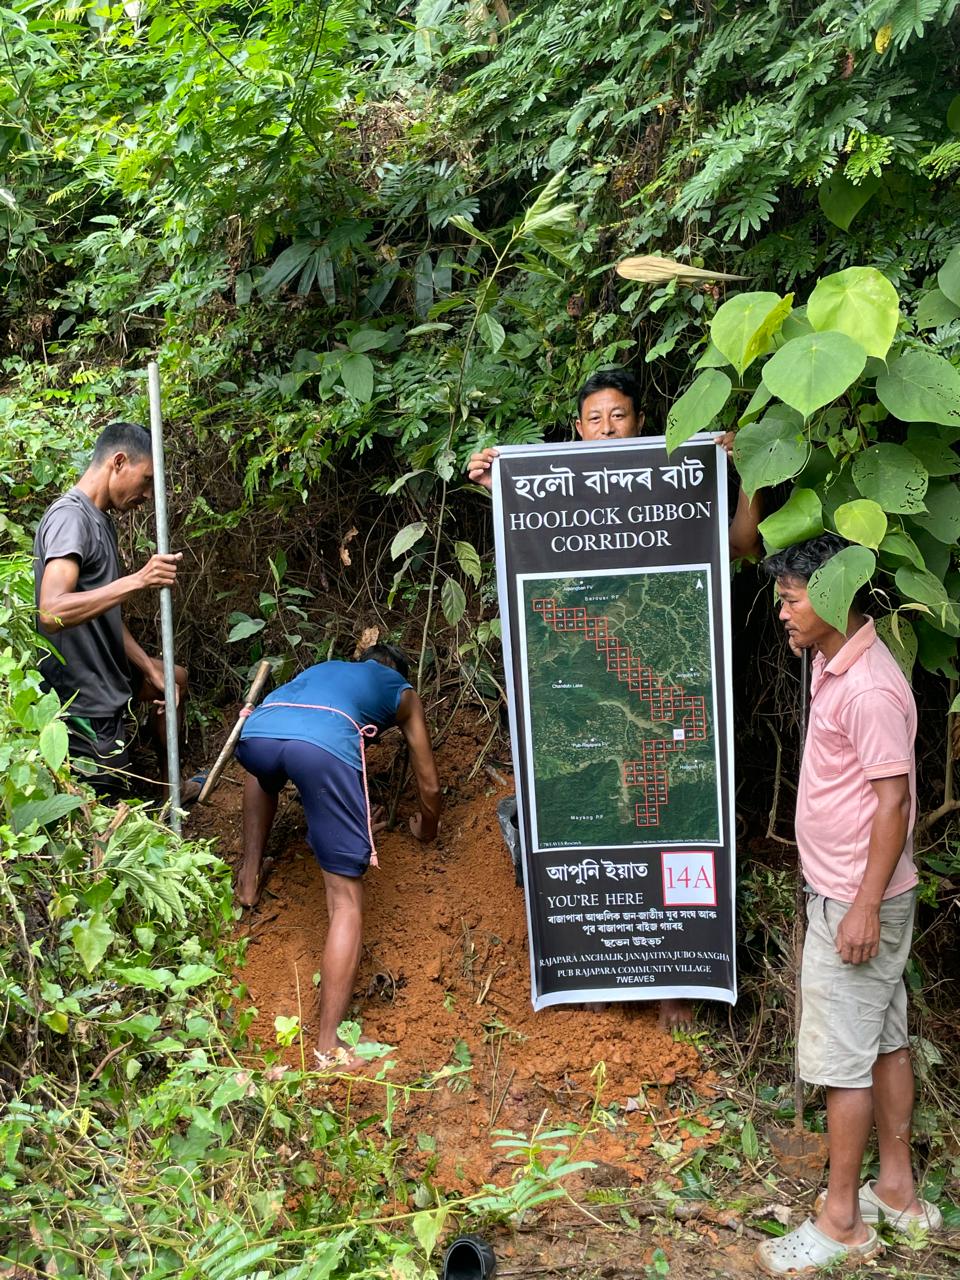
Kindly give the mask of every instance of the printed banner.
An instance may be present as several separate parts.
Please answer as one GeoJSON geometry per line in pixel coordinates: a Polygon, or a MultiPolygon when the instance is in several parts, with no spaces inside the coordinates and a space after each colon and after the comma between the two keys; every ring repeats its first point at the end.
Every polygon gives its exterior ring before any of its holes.
{"type": "Polygon", "coordinates": [[[698,436],[667,457],[663,438],[503,447],[493,469],[498,582],[524,872],[534,1008],[582,1001],[696,997],[735,1002],[734,837],[726,457],[711,439],[698,436]]]}

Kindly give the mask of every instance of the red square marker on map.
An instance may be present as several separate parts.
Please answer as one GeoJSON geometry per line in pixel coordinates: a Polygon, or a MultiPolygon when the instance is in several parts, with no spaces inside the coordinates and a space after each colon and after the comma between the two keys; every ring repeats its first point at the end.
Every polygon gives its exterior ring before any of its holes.
{"type": "Polygon", "coordinates": [[[715,856],[713,851],[700,851],[694,852],[682,851],[678,852],[661,852],[663,889],[663,901],[665,906],[717,906],[715,856]]]}

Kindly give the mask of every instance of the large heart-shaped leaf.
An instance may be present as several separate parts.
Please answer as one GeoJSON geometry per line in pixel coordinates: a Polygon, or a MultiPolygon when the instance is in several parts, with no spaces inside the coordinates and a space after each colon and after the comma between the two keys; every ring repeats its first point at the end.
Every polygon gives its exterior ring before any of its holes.
{"type": "Polygon", "coordinates": [[[937,287],[923,294],[918,304],[915,319],[919,329],[937,328],[960,316],[960,307],[954,303],[937,287]]]}
{"type": "Polygon", "coordinates": [[[915,455],[931,477],[953,475],[960,472],[960,459],[947,442],[940,438],[936,433],[936,428],[925,424],[910,426],[905,444],[909,451],[915,455]]]}
{"type": "Polygon", "coordinates": [[[887,526],[887,518],[882,508],[874,501],[867,499],[859,499],[844,504],[835,511],[834,518],[837,532],[848,541],[877,550],[886,532],[887,526]]]}
{"type": "Polygon", "coordinates": [[[956,306],[960,307],[960,245],[952,250],[938,273],[938,286],[947,299],[956,306]]]}
{"type": "Polygon", "coordinates": [[[896,571],[895,580],[897,588],[905,598],[933,607],[941,605],[948,601],[946,590],[942,582],[930,572],[904,566],[896,571]]]}
{"type": "Polygon", "coordinates": [[[844,231],[848,230],[853,220],[862,208],[870,199],[880,185],[880,179],[872,174],[867,174],[860,184],[853,184],[842,171],[837,171],[818,187],[818,201],[823,212],[829,220],[844,231]]]}
{"type": "MultiPolygon", "coordinates": [[[[817,470],[812,465],[807,467],[799,478],[799,483],[809,486],[816,486],[821,495],[825,525],[832,521],[833,515],[839,507],[862,496],[854,483],[851,467],[846,466],[837,472],[830,471],[822,477],[817,474],[817,470]]],[[[814,462],[818,462],[828,451],[824,449],[814,451],[813,457],[814,462]]]]}
{"type": "Polygon", "coordinates": [[[806,314],[806,306],[801,306],[791,311],[782,324],[780,335],[784,341],[788,341],[811,332],[813,328],[806,314]]]}
{"type": "Polygon", "coordinates": [[[822,565],[811,577],[807,585],[808,598],[818,616],[839,631],[846,633],[850,609],[857,591],[871,578],[876,566],[876,557],[872,551],[863,546],[851,546],[843,549],[822,565]]]}
{"type": "Polygon", "coordinates": [[[916,524],[916,517],[904,517],[904,528],[915,543],[922,558],[922,566],[939,579],[945,581],[951,565],[951,548],[935,539],[930,533],[916,524]]]}
{"type": "Polygon", "coordinates": [[[853,463],[853,478],[861,495],[874,501],[886,512],[915,513],[923,510],[928,481],[927,473],[917,458],[902,446],[884,443],[872,446],[858,454],[853,463]]]}
{"type": "Polygon", "coordinates": [[[751,498],[758,489],[780,483],[795,476],[805,464],[810,449],[803,432],[803,424],[799,416],[787,407],[778,407],[768,412],[761,421],[746,426],[737,433],[733,449],[733,458],[744,489],[751,498]]]}
{"type": "Polygon", "coordinates": [[[871,267],[852,267],[821,279],[810,296],[807,306],[807,316],[815,331],[839,331],[863,347],[867,354],[881,358],[886,356],[896,332],[899,316],[899,300],[897,291],[881,272],[871,267]]]}
{"type": "Polygon", "coordinates": [[[725,404],[733,385],[727,375],[716,369],[705,369],[673,405],[668,415],[666,434],[666,445],[668,453],[686,441],[694,434],[705,429],[716,417],[725,404]]]}
{"type": "Polygon", "coordinates": [[[807,418],[817,409],[841,396],[863,371],[866,361],[866,353],[860,345],[844,334],[836,331],[809,333],[786,343],[764,366],[762,376],[764,382],[773,393],[807,418]]]}
{"type": "Polygon", "coordinates": [[[823,532],[821,501],[812,489],[799,488],[794,490],[784,505],[765,519],[758,526],[768,552],[773,551],[805,541],[823,532]]]}
{"type": "Polygon", "coordinates": [[[933,352],[916,349],[906,351],[891,363],[887,371],[877,377],[876,392],[880,401],[895,417],[905,422],[931,422],[949,426],[960,426],[960,374],[949,361],[933,352]]]}
{"type": "Polygon", "coordinates": [[[913,517],[914,521],[939,542],[952,546],[960,542],[960,489],[952,480],[939,480],[929,485],[925,497],[926,512],[916,513],[913,517]]]}
{"type": "Polygon", "coordinates": [[[772,334],[782,323],[792,304],[792,299],[781,299],[779,295],[771,292],[750,292],[736,295],[721,305],[711,323],[710,330],[713,343],[722,354],[741,374],[764,349],[772,334]]]}
{"type": "Polygon", "coordinates": [[[695,369],[712,368],[718,368],[730,362],[719,350],[713,342],[711,341],[697,361],[694,367],[695,369]]]}

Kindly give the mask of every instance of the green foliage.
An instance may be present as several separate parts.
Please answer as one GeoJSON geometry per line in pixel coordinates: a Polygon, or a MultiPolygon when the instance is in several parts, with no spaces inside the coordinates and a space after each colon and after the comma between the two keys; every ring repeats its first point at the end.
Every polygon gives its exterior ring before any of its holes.
{"type": "Polygon", "coordinates": [[[890,363],[877,379],[876,391],[878,399],[889,412],[904,422],[927,422],[960,428],[960,372],[946,359],[931,351],[919,349],[905,351],[890,363]]]}
{"type": "Polygon", "coordinates": [[[853,545],[844,549],[818,569],[809,580],[808,593],[810,601],[818,615],[839,631],[846,632],[850,607],[856,593],[872,577],[876,564],[876,557],[867,547],[853,545]]]}
{"type": "Polygon", "coordinates": [[[896,333],[899,316],[899,302],[896,290],[877,269],[869,267],[853,267],[823,279],[811,293],[805,313],[815,331],[834,330],[844,334],[860,346],[868,356],[885,358],[896,333]]]}
{"type": "Polygon", "coordinates": [[[711,322],[710,331],[713,344],[741,375],[758,356],[767,349],[774,333],[785,319],[784,302],[777,294],[762,292],[738,294],[722,305],[711,322]]]}
{"type": "Polygon", "coordinates": [[[787,407],[776,406],[768,412],[760,422],[748,425],[738,432],[734,445],[733,458],[745,490],[750,498],[760,489],[779,484],[796,476],[804,466],[809,456],[809,447],[804,437],[802,418],[787,407]]]}
{"type": "Polygon", "coordinates": [[[960,433],[960,375],[948,359],[906,332],[895,337],[900,310],[895,289],[873,269],[850,268],[820,279],[802,313],[815,327],[784,325],[780,304],[792,304],[792,295],[746,294],[728,301],[717,312],[711,330],[715,345],[746,381],[741,388],[730,384],[724,404],[710,404],[712,417],[725,427],[744,422],[734,442],[734,460],[747,494],[794,479],[796,486],[785,503],[759,526],[769,550],[832,528],[854,545],[811,580],[811,596],[823,618],[842,628],[856,591],[871,581],[884,600],[900,600],[890,618],[901,660],[915,653],[930,670],[943,670],[955,655],[960,582],[945,573],[960,538],[960,492],[954,480],[960,461],[952,446],[960,433]],[[897,638],[901,609],[923,612],[925,624],[943,633],[944,641],[904,647],[897,638]],[[745,372],[755,360],[762,360],[759,386],[750,386],[745,372]],[[750,400],[742,412],[736,401],[750,393],[750,400]],[[777,336],[768,318],[777,316],[777,336]]]}
{"type": "MultiPolygon", "coordinates": [[[[505,26],[451,4],[420,5],[411,23],[377,0],[219,7],[192,0],[156,12],[11,1],[0,41],[0,323],[5,341],[0,417],[0,540],[21,556],[48,494],[74,476],[101,422],[146,415],[141,368],[148,353],[160,356],[184,534],[201,561],[239,544],[251,594],[187,624],[195,648],[275,659],[282,669],[332,651],[338,616],[295,566],[312,552],[333,577],[350,527],[363,528],[347,595],[396,612],[419,633],[421,674],[445,660],[486,697],[499,696],[490,563],[475,496],[457,489],[465,459],[477,444],[526,443],[569,432],[575,387],[601,365],[629,361],[644,385],[648,422],[675,446],[697,431],[739,428],[733,456],[748,493],[787,484],[790,496],[761,525],[770,549],[831,527],[856,543],[816,587],[826,616],[839,621],[865,574],[886,612],[881,624],[899,661],[954,678],[958,630],[960,267],[956,0],[805,0],[793,5],[651,5],[642,0],[531,0],[505,26]],[[639,250],[749,277],[747,288],[615,284],[609,265],[639,250]]],[[[33,1072],[34,1085],[11,1098],[1,1129],[11,1164],[0,1230],[27,1263],[72,1276],[87,1266],[162,1276],[409,1274],[442,1227],[442,1207],[424,1208],[406,1237],[346,1220],[317,1179],[312,1150],[377,1200],[393,1169],[327,1110],[305,1106],[299,1073],[244,1072],[230,1060],[226,871],[206,846],[177,845],[136,807],[107,841],[108,818],[69,778],[59,709],[42,695],[31,663],[32,589],[21,559],[0,559],[0,794],[4,803],[3,1054],[33,1072]],[[272,1155],[265,1132],[306,1134],[291,1166],[272,1155]],[[303,1199],[296,1222],[282,1206],[291,1183],[303,1199]],[[94,1080],[69,1093],[75,1063],[94,1080]],[[302,1263],[300,1229],[315,1243],[302,1263]]],[[[489,1213],[515,1218],[553,1192],[565,1138],[508,1138],[520,1172],[514,1188],[490,1194],[489,1213]]]]}
{"type": "Polygon", "coordinates": [[[816,493],[808,488],[799,487],[794,489],[783,506],[762,521],[758,526],[767,550],[772,552],[816,536],[823,531],[821,502],[816,493]]]}
{"type": "MultiPolygon", "coordinates": [[[[383,1083],[385,1113],[353,1119],[314,1099],[315,1075],[253,1052],[244,1035],[256,1011],[240,1012],[243,990],[232,977],[242,949],[225,938],[233,917],[229,869],[204,841],[180,841],[135,802],[111,812],[71,775],[57,696],[43,691],[31,661],[29,561],[0,562],[6,648],[0,652],[0,1141],[5,1159],[0,1181],[0,1257],[15,1266],[65,1277],[149,1275],[157,1280],[232,1280],[253,1275],[282,1280],[335,1280],[396,1274],[419,1280],[443,1227],[455,1214],[521,1211],[558,1193],[557,1180],[583,1166],[562,1162],[520,1171],[514,1186],[397,1219],[393,1205],[409,1193],[397,1167],[390,1120],[398,1098],[413,1087],[383,1083]],[[336,1175],[339,1195],[325,1187],[326,1171],[336,1175]]],[[[287,1047],[303,1037],[299,1018],[277,1018],[277,1040],[287,1047]]],[[[358,1043],[360,1027],[343,1027],[348,1043],[358,1043]]]]}
{"type": "Polygon", "coordinates": [[[815,411],[841,396],[861,373],[866,362],[866,351],[842,332],[807,333],[786,342],[763,367],[763,381],[772,394],[794,408],[806,419],[815,411]]]}
{"type": "Polygon", "coordinates": [[[709,427],[725,404],[732,388],[730,380],[725,374],[715,369],[707,369],[700,373],[691,386],[673,405],[667,418],[666,440],[668,452],[682,444],[694,434],[709,427]]]}

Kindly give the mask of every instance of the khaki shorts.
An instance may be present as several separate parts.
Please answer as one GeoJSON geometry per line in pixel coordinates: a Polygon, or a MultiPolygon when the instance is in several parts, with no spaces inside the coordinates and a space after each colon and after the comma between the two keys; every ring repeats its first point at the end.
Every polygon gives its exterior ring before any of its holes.
{"type": "Polygon", "coordinates": [[[799,1064],[801,1079],[810,1084],[842,1088],[863,1088],[872,1085],[872,1068],[878,1056],[908,1046],[906,989],[902,978],[911,946],[915,898],[914,888],[880,904],[881,938],[877,957],[858,965],[844,963],[835,949],[836,930],[851,904],[809,894],[807,905],[808,924],[801,967],[802,1013],[799,1040],[799,1064]]]}

